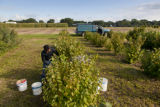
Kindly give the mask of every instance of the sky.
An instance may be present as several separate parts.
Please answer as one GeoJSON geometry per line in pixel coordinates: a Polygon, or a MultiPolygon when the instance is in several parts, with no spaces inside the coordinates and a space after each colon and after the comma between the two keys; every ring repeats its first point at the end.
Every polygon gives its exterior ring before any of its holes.
{"type": "Polygon", "coordinates": [[[52,19],[52,18],[56,20],[56,22],[60,21],[60,19],[68,17],[77,20],[91,21],[95,20],[114,21],[123,20],[121,19],[126,19],[130,20],[135,18],[138,19],[156,20],[160,20],[160,0],[0,0],[0,21],[5,21],[11,19],[16,20],[20,20],[30,18],[34,18],[38,20],[42,20],[47,21],[48,19],[52,19]]]}

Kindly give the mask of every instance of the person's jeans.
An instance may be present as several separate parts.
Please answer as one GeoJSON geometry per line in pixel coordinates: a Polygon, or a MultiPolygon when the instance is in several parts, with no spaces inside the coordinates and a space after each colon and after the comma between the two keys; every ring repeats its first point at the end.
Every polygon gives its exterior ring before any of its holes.
{"type": "Polygon", "coordinates": [[[50,65],[51,61],[45,61],[47,62],[43,63],[43,68],[41,76],[41,81],[44,77],[45,79],[45,69],[50,65]]]}

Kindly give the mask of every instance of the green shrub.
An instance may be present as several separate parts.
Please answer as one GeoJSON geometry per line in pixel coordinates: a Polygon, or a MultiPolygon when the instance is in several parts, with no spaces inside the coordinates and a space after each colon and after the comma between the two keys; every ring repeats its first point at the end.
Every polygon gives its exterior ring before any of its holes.
{"type": "Polygon", "coordinates": [[[155,31],[149,31],[145,33],[145,37],[146,39],[143,46],[144,49],[148,49],[153,50],[155,48],[160,48],[160,33],[155,31]]]}
{"type": "Polygon", "coordinates": [[[100,47],[104,47],[106,43],[107,37],[99,35],[101,36],[98,38],[98,41],[96,45],[100,47]]]}
{"type": "Polygon", "coordinates": [[[87,107],[91,105],[97,105],[98,97],[97,91],[97,87],[99,86],[98,80],[98,76],[99,72],[94,68],[95,64],[95,63],[94,59],[89,59],[86,56],[86,59],[84,61],[80,62],[77,60],[68,61],[68,59],[65,55],[61,55],[58,59],[56,58],[54,58],[52,62],[53,66],[51,66],[47,72],[46,77],[46,81],[43,82],[43,95],[44,101],[45,101],[51,105],[53,107],[75,107],[73,106],[80,107],[87,107]]]}
{"type": "Polygon", "coordinates": [[[107,37],[103,36],[102,36],[98,33],[86,32],[84,38],[91,41],[92,43],[93,44],[99,47],[104,47],[105,45],[105,44],[107,37]]]}
{"type": "Polygon", "coordinates": [[[113,46],[113,48],[115,55],[119,54],[123,51],[124,47],[124,41],[125,37],[124,34],[120,33],[114,33],[111,38],[111,42],[113,46]]]}
{"type": "Polygon", "coordinates": [[[10,45],[15,46],[20,42],[18,38],[18,36],[17,32],[14,31],[16,30],[11,30],[10,35],[10,39],[11,41],[10,45]]]}
{"type": "Polygon", "coordinates": [[[17,33],[13,30],[10,29],[6,27],[0,27],[0,41],[2,41],[9,44],[9,43],[16,42],[17,42],[17,33]]]}
{"type": "Polygon", "coordinates": [[[67,30],[63,30],[58,34],[61,36],[69,36],[69,32],[67,30]]]}
{"type": "Polygon", "coordinates": [[[133,30],[129,31],[129,33],[127,35],[127,39],[129,40],[131,38],[136,40],[139,36],[143,37],[143,38],[145,41],[142,47],[142,48],[152,50],[155,48],[160,48],[160,33],[155,31],[145,31],[145,28],[134,28],[133,30]]]}
{"type": "Polygon", "coordinates": [[[107,37],[110,38],[111,38],[114,32],[111,30],[111,31],[107,33],[107,37]]]}
{"type": "Polygon", "coordinates": [[[104,47],[109,51],[113,50],[113,46],[110,38],[107,38],[105,42],[104,47]]]}
{"type": "Polygon", "coordinates": [[[8,44],[2,41],[0,41],[0,55],[5,52],[8,48],[8,44]]]}
{"type": "Polygon", "coordinates": [[[54,45],[59,53],[64,55],[70,58],[72,58],[74,56],[78,56],[83,54],[84,52],[84,47],[80,44],[81,43],[77,41],[69,36],[62,36],[58,38],[57,39],[54,43],[54,45]]]}
{"type": "Polygon", "coordinates": [[[153,25],[155,26],[151,26],[154,28],[159,28],[159,25],[153,25]]]}
{"type": "Polygon", "coordinates": [[[126,54],[125,52],[126,56],[126,61],[129,63],[134,63],[138,61],[139,61],[143,54],[143,50],[141,50],[141,48],[144,43],[144,41],[142,37],[140,35],[139,38],[138,36],[136,40],[134,39],[132,39],[130,38],[129,42],[126,46],[125,51],[126,49],[126,54]]]}
{"type": "Polygon", "coordinates": [[[88,40],[91,40],[93,35],[93,33],[91,32],[85,32],[84,38],[88,40]]]}
{"type": "Polygon", "coordinates": [[[129,31],[126,38],[129,40],[130,38],[135,39],[139,38],[138,37],[138,36],[142,36],[142,38],[145,32],[145,28],[144,27],[136,28],[138,27],[134,28],[133,30],[129,31]]]}
{"type": "Polygon", "coordinates": [[[160,49],[154,49],[156,50],[151,53],[146,53],[142,59],[142,69],[144,69],[144,74],[145,72],[148,76],[153,77],[155,77],[160,79],[160,49]]]}
{"type": "Polygon", "coordinates": [[[91,40],[93,44],[99,47],[103,47],[104,46],[106,41],[106,37],[102,36],[98,33],[93,33],[92,39],[91,40]]]}
{"type": "Polygon", "coordinates": [[[9,29],[6,27],[2,27],[0,28],[0,32],[1,38],[0,36],[1,40],[2,41],[6,43],[9,43],[11,41],[10,36],[10,31],[11,33],[10,29],[9,29]]]}
{"type": "Polygon", "coordinates": [[[4,26],[2,27],[1,25],[0,30],[0,53],[2,53],[10,48],[14,47],[16,45],[19,43],[17,36],[17,34],[14,30],[10,30],[10,29],[4,26]]]}
{"type": "Polygon", "coordinates": [[[60,55],[61,56],[57,57],[56,56],[52,58],[52,64],[48,69],[46,72],[46,79],[43,80],[43,98],[45,102],[46,102],[53,107],[84,107],[93,106],[97,105],[97,104],[99,100],[99,94],[96,93],[99,93],[96,88],[99,86],[99,82],[98,75],[99,77],[99,72],[95,67],[95,61],[96,57],[89,57],[82,52],[84,52],[82,47],[80,43],[68,36],[60,36],[56,41],[55,46],[60,55]]]}
{"type": "Polygon", "coordinates": [[[101,36],[97,33],[92,33],[90,40],[92,43],[92,44],[97,45],[98,44],[98,40],[100,37],[101,36]]]}

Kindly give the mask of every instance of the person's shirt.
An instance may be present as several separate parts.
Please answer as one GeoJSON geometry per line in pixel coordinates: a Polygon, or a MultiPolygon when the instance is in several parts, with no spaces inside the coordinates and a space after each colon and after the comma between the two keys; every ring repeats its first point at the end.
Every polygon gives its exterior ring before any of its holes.
{"type": "Polygon", "coordinates": [[[58,56],[59,56],[58,52],[53,48],[49,48],[51,49],[51,51],[47,53],[43,50],[41,53],[42,62],[45,63],[46,63],[51,60],[51,59],[54,53],[55,54],[58,56]]]}

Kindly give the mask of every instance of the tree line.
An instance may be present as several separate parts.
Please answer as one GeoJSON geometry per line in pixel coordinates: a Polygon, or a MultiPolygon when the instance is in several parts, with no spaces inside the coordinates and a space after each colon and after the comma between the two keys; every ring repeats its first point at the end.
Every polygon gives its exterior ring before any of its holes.
{"type": "MultiPolygon", "coordinates": [[[[101,20],[97,20],[89,22],[83,21],[75,21],[74,19],[70,18],[63,18],[65,19],[61,19],[60,22],[61,23],[67,23],[70,27],[75,26],[77,25],[75,24],[82,23],[88,23],[97,25],[105,27],[138,27],[142,26],[151,27],[159,27],[160,25],[160,21],[155,21],[157,20],[150,21],[145,19],[141,20],[134,19],[130,20],[125,19],[118,21],[115,22],[111,21],[106,21],[108,22],[101,20]]],[[[12,20],[7,20],[10,22],[15,21],[13,22],[22,23],[46,23],[42,20],[37,21],[37,20],[33,18],[29,18],[27,19],[18,21],[12,20]]],[[[55,19],[50,19],[46,22],[49,23],[55,23],[55,19]]]]}

